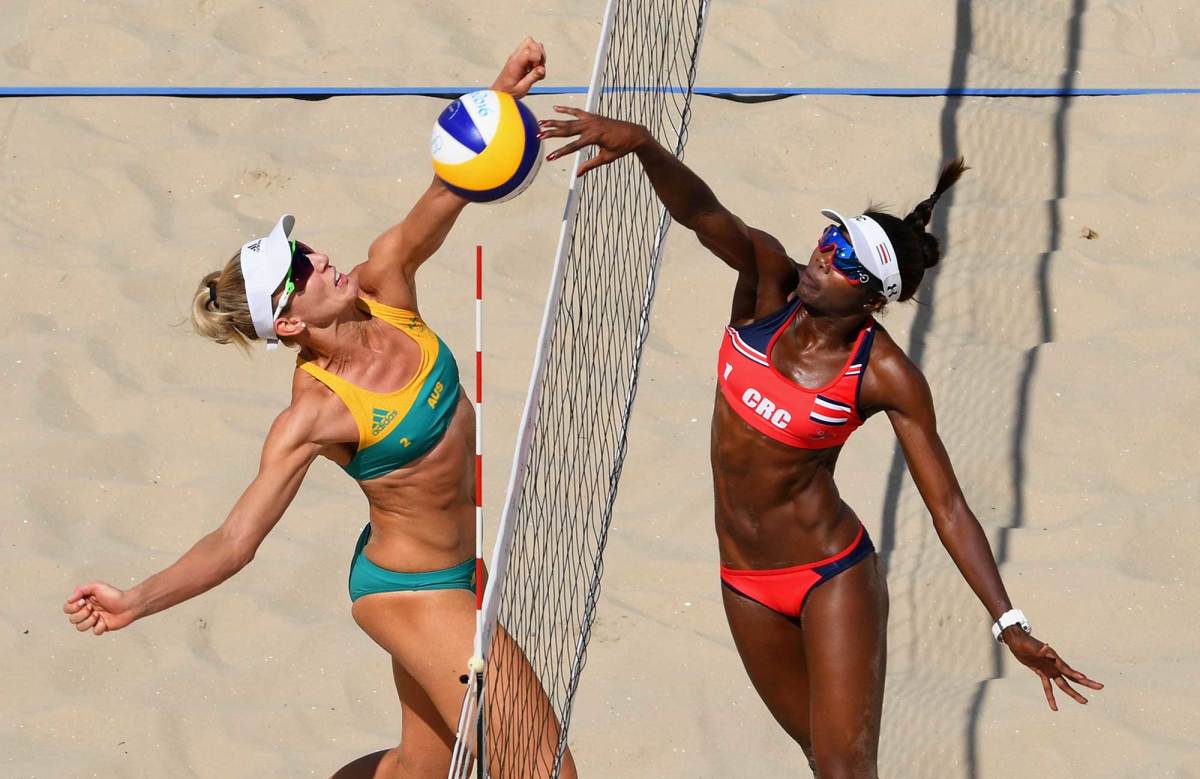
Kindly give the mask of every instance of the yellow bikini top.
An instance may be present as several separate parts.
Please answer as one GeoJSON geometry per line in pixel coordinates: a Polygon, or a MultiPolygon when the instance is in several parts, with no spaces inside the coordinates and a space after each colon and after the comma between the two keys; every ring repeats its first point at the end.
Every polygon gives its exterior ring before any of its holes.
{"type": "Polygon", "coordinates": [[[343,469],[358,480],[367,480],[390,473],[424,454],[440,441],[453,416],[457,403],[459,377],[457,365],[448,347],[423,321],[417,313],[361,298],[357,302],[361,309],[397,328],[413,339],[420,348],[420,363],[415,376],[404,386],[392,392],[377,392],[360,387],[318,366],[311,361],[298,358],[297,365],[338,395],[353,416],[359,429],[359,439],[357,453],[343,469]]]}

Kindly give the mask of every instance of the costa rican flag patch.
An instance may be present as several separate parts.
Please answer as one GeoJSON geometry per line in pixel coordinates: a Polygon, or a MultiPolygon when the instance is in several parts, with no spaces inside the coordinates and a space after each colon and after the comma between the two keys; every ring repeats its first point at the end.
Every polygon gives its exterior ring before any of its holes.
{"type": "Polygon", "coordinates": [[[814,398],[814,404],[809,416],[810,420],[824,425],[835,426],[845,425],[850,419],[852,408],[846,404],[819,394],[814,398]]]}

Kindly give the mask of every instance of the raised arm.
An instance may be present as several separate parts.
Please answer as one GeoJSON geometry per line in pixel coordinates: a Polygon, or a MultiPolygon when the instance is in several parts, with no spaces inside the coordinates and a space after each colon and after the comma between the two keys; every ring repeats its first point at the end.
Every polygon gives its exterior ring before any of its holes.
{"type": "MultiPolygon", "coordinates": [[[[383,232],[371,243],[367,260],[352,271],[362,290],[383,303],[412,310],[416,309],[415,278],[416,270],[440,248],[468,201],[453,193],[434,176],[429,186],[402,221],[383,232]]],[[[533,84],[545,77],[545,49],[540,43],[527,36],[509,58],[491,86],[493,90],[508,92],[518,98],[523,97],[533,84]]]]}
{"type": "Polygon", "coordinates": [[[419,267],[439,249],[468,201],[453,193],[435,177],[404,219],[381,234],[371,243],[367,260],[352,270],[351,275],[357,280],[362,291],[385,304],[416,311],[415,275],[419,267]]]}
{"type": "Polygon", "coordinates": [[[264,538],[279,520],[294,497],[309,467],[319,452],[319,446],[312,441],[313,416],[293,406],[282,413],[273,424],[264,446],[257,476],[244,492],[220,527],[205,536],[170,566],[126,591],[98,581],[78,587],[64,605],[64,610],[79,631],[91,630],[96,636],[123,627],[138,619],[163,610],[209,590],[234,575],[251,561],[264,538]]]}
{"type": "MultiPolygon", "coordinates": [[[[967,503],[955,475],[948,455],[938,433],[931,393],[922,372],[894,346],[894,352],[882,354],[871,363],[871,387],[864,386],[864,406],[870,408],[874,399],[887,414],[899,441],[912,477],[930,513],[939,538],[967,582],[994,621],[1012,607],[985,533],[967,503]]],[[[1080,704],[1088,701],[1067,683],[1067,679],[1096,690],[1103,686],[1070,667],[1050,646],[1013,624],[1000,635],[1015,657],[1040,676],[1050,709],[1057,709],[1050,681],[1080,704]]]]}
{"type": "Polygon", "coordinates": [[[568,121],[548,120],[541,122],[544,137],[579,137],[547,156],[551,161],[594,144],[598,149],[596,154],[581,166],[578,176],[632,153],[636,155],[656,193],[676,222],[693,231],[704,246],[739,274],[734,306],[735,316],[749,304],[748,317],[753,315],[754,301],[761,297],[781,300],[794,288],[797,281],[797,267],[777,240],[765,232],[751,228],[721,204],[709,186],[696,174],[656,140],[645,127],[593,114],[569,107],[556,106],[557,111],[576,118],[568,121]]]}

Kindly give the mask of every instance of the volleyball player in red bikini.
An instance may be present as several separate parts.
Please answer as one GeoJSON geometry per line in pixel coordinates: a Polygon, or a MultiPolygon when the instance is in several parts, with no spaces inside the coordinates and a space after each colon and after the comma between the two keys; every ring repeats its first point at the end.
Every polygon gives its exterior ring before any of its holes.
{"type": "Polygon", "coordinates": [[[830,210],[806,266],[793,261],[776,238],[749,226],[722,206],[707,185],[639,126],[568,108],[557,109],[575,119],[542,121],[544,137],[579,137],[551,154],[551,160],[595,144],[599,151],[580,168],[579,175],[634,152],[673,219],[695,232],[702,245],[739,273],[718,361],[711,453],[724,606],[735,643],[752,682],[778,722],[801,746],[819,778],[875,776],[885,671],[888,599],[884,574],[867,532],[834,483],[834,469],[843,442],[869,417],[882,411],[891,423],[941,541],[991,617],[993,636],[1040,677],[1050,708],[1057,709],[1052,684],[1078,703],[1087,702],[1067,681],[1098,690],[1103,686],[1070,667],[1049,645],[1033,637],[1023,613],[1011,606],[984,531],[966,503],[936,428],[932,396],[923,374],[872,316],[889,303],[912,298],[926,270],[940,260],[938,241],[925,231],[938,198],[967,170],[960,159],[945,166],[933,194],[903,219],[876,211],[849,218],[830,210]]]}

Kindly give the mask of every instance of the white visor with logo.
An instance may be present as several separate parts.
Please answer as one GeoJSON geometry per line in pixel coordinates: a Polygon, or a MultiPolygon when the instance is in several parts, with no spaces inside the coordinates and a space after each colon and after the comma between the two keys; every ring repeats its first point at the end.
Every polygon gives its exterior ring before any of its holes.
{"type": "Polygon", "coordinates": [[[286,289],[276,306],[272,306],[272,297],[287,276],[291,263],[292,253],[290,239],[295,220],[291,214],[284,214],[279,219],[269,235],[247,243],[241,248],[240,261],[248,305],[257,335],[266,341],[266,348],[270,350],[277,347],[279,338],[274,329],[274,321],[287,303],[288,296],[286,289]]]}
{"type": "Polygon", "coordinates": [[[882,292],[889,301],[896,301],[902,293],[901,279],[895,251],[884,229],[873,219],[863,214],[848,220],[832,209],[821,209],[822,215],[834,221],[846,229],[848,238],[860,263],[882,283],[882,292]]]}

